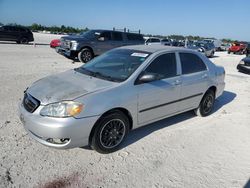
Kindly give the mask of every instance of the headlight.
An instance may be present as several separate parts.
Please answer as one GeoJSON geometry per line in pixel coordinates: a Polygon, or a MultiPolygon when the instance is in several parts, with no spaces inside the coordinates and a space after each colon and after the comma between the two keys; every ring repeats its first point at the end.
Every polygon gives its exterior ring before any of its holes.
{"type": "Polygon", "coordinates": [[[77,41],[71,41],[71,48],[72,50],[76,50],[78,45],[77,41]]]}
{"type": "Polygon", "coordinates": [[[83,109],[83,104],[77,102],[71,101],[64,101],[62,102],[49,104],[43,107],[40,113],[40,115],[44,116],[55,117],[70,117],[78,115],[83,109]]]}
{"type": "Polygon", "coordinates": [[[245,62],[241,60],[239,63],[239,64],[244,65],[245,63],[245,62]]]}

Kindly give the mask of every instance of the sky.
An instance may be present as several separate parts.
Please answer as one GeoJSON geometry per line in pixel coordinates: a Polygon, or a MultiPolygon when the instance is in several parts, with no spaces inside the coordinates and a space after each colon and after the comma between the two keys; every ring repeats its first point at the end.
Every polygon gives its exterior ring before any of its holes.
{"type": "Polygon", "coordinates": [[[250,41],[250,0],[39,0],[0,0],[0,22],[5,24],[10,23],[16,23],[24,25],[30,25],[33,23],[37,23],[50,26],[53,25],[61,26],[62,25],[82,28],[97,29],[127,28],[131,30],[141,30],[143,34],[165,35],[169,35],[173,34],[203,36],[203,37],[228,38],[240,40],[250,41]]]}

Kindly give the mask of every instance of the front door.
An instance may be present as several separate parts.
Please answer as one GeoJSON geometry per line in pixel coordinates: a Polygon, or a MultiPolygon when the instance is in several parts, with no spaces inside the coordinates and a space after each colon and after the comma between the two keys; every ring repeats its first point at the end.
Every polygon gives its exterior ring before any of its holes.
{"type": "Polygon", "coordinates": [[[150,73],[157,74],[160,79],[153,81],[149,83],[144,83],[136,85],[138,93],[138,126],[145,124],[158,120],[175,113],[178,111],[178,101],[180,97],[181,85],[180,77],[177,73],[177,66],[175,53],[166,53],[155,58],[145,70],[142,74],[150,73]]]}

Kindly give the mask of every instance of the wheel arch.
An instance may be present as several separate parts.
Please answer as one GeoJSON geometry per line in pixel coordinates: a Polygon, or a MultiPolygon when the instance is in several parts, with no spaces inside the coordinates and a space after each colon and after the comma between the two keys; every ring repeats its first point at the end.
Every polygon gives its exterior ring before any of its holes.
{"type": "Polygon", "coordinates": [[[89,46],[84,46],[82,47],[81,47],[78,53],[79,53],[84,49],[86,48],[90,50],[91,51],[93,56],[95,56],[93,48],[92,48],[89,46]]]}
{"type": "Polygon", "coordinates": [[[102,114],[96,122],[92,128],[90,133],[89,140],[89,145],[91,145],[91,141],[94,134],[95,129],[97,128],[98,124],[102,117],[104,117],[112,113],[116,112],[120,112],[122,113],[128,118],[129,122],[129,129],[130,131],[133,127],[133,119],[131,114],[126,108],[120,107],[116,107],[118,108],[114,108],[107,111],[102,114]]]}

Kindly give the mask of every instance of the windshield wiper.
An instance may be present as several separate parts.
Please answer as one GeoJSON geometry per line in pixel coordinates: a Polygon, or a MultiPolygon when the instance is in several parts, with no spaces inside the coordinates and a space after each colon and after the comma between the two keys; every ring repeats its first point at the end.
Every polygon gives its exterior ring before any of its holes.
{"type": "Polygon", "coordinates": [[[83,68],[85,67],[80,67],[78,68],[73,69],[78,72],[80,72],[84,74],[86,74],[90,76],[101,78],[107,80],[115,82],[120,82],[124,80],[116,78],[106,75],[105,75],[97,71],[93,71],[83,68]]]}

